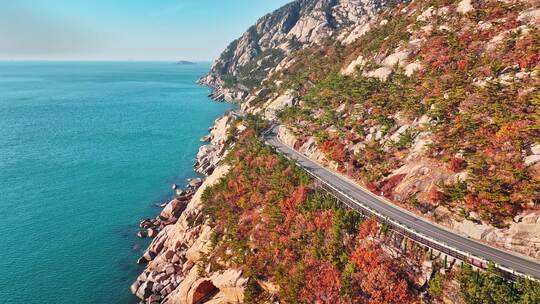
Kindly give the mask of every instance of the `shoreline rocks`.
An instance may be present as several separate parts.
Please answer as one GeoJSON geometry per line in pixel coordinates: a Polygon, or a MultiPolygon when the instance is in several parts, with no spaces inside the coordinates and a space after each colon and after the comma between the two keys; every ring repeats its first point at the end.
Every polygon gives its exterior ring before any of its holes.
{"type": "MultiPolygon", "coordinates": [[[[136,236],[142,239],[146,238],[150,238],[152,239],[158,236],[159,232],[163,230],[166,226],[173,225],[177,222],[180,216],[185,209],[195,193],[203,183],[203,178],[191,178],[187,180],[187,184],[184,190],[179,187],[175,184],[172,187],[176,194],[173,199],[166,203],[160,204],[155,204],[163,209],[160,214],[154,218],[149,218],[141,220],[139,224],[139,230],[136,236]]],[[[153,257],[148,255],[138,260],[137,264],[144,264],[153,257]]]]}
{"type": "Polygon", "coordinates": [[[197,82],[198,84],[206,86],[212,89],[211,93],[207,96],[211,99],[215,101],[222,102],[237,103],[244,99],[247,95],[247,89],[235,88],[225,88],[224,82],[220,78],[210,74],[209,74],[204,77],[200,78],[197,82]]]}
{"type": "Polygon", "coordinates": [[[210,300],[214,303],[236,303],[243,298],[243,290],[247,283],[247,279],[243,279],[240,272],[233,270],[228,270],[224,272],[210,272],[200,277],[201,271],[197,266],[200,258],[210,250],[212,229],[205,224],[201,198],[205,188],[215,183],[229,171],[228,166],[219,165],[227,150],[228,131],[236,120],[237,114],[233,112],[229,112],[216,120],[207,137],[208,145],[201,147],[195,165],[198,172],[204,174],[206,178],[196,178],[188,179],[184,190],[174,184],[172,189],[176,194],[174,198],[167,203],[163,205],[163,209],[157,217],[149,219],[143,219],[139,224],[138,236],[142,238],[152,238],[152,242],[137,262],[140,266],[145,264],[145,268],[130,288],[131,292],[140,299],[141,303],[191,303],[210,300]]]}
{"type": "Polygon", "coordinates": [[[156,217],[152,219],[143,219],[139,224],[140,229],[136,235],[140,238],[153,238],[157,236],[159,232],[165,227],[176,223],[178,219],[197,190],[202,185],[203,181],[201,178],[196,178],[192,179],[188,179],[188,183],[185,191],[173,185],[173,189],[176,190],[176,195],[174,199],[165,204],[161,205],[163,208],[162,212],[156,217]]]}
{"type": "MultiPolygon", "coordinates": [[[[220,286],[230,295],[230,284],[218,284],[212,279],[220,273],[211,273],[206,277],[199,277],[200,272],[197,265],[201,256],[209,251],[212,229],[204,223],[202,212],[202,204],[201,197],[206,187],[215,183],[228,172],[229,168],[225,166],[219,166],[197,189],[185,206],[174,224],[165,225],[157,234],[143,255],[137,262],[141,265],[146,265],[144,270],[131,287],[132,293],[138,297],[142,303],[194,303],[193,299],[200,297],[200,299],[216,296],[223,297],[223,293],[220,286]],[[216,288],[200,288],[200,282],[209,281],[216,288]]],[[[153,224],[153,220],[145,220],[140,223],[143,228],[153,224]]],[[[229,298],[228,302],[218,302],[221,303],[228,303],[234,300],[229,298]]],[[[234,292],[235,297],[241,293],[234,292]]]]}
{"type": "Polygon", "coordinates": [[[201,147],[198,152],[194,166],[195,170],[200,173],[207,176],[213,173],[214,170],[225,153],[229,136],[228,131],[237,118],[237,114],[233,111],[230,111],[215,121],[214,126],[210,128],[209,135],[203,138],[209,143],[201,147]]]}

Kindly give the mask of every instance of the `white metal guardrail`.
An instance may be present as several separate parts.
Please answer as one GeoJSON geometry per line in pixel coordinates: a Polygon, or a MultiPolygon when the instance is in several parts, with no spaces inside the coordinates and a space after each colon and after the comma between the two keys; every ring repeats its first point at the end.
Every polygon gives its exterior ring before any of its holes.
{"type": "MultiPolygon", "coordinates": [[[[389,224],[393,230],[412,240],[430,248],[434,249],[476,267],[485,268],[491,263],[498,269],[508,276],[508,279],[515,280],[516,277],[525,278],[536,281],[540,281],[532,276],[513,270],[507,267],[478,256],[469,253],[442,242],[417,231],[386,216],[358,201],[346,193],[337,188],[313,172],[308,168],[301,166],[307,173],[320,182],[338,199],[351,208],[357,210],[359,208],[369,213],[383,222],[389,224]],[[478,265],[474,262],[480,262],[481,265],[478,265]],[[346,200],[350,201],[347,204],[346,200]]],[[[274,127],[271,127],[261,134],[265,142],[277,150],[288,159],[295,161],[285,152],[274,146],[266,140],[266,137],[274,127]]]]}

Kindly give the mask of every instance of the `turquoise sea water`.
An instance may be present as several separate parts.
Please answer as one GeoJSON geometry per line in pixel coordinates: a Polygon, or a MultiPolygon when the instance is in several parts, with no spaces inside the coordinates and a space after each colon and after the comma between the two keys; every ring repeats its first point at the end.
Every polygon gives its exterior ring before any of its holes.
{"type": "Polygon", "coordinates": [[[204,135],[215,118],[233,106],[212,102],[207,98],[208,90],[195,84],[195,80],[209,69],[209,64],[181,65],[170,63],[24,63],[0,62],[0,298],[2,303],[135,303],[129,292],[129,286],[140,271],[136,261],[147,243],[135,238],[138,220],[156,215],[161,211],[152,204],[168,198],[171,183],[183,183],[186,178],[194,175],[192,168],[194,157],[200,145],[199,138],[204,135]]]}

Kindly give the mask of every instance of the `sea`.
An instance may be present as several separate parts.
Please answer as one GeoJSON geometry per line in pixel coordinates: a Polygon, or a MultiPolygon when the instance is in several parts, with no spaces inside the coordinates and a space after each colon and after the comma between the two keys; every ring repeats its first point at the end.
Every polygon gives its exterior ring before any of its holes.
{"type": "Polygon", "coordinates": [[[142,270],[136,263],[149,241],[136,238],[140,219],[156,216],[161,210],[154,205],[170,199],[172,183],[185,184],[186,178],[196,176],[192,166],[201,143],[199,139],[207,133],[214,120],[235,106],[229,104],[214,102],[207,97],[209,89],[196,84],[196,80],[210,69],[210,63],[178,64],[171,62],[0,62],[0,302],[12,304],[137,303],[128,288],[142,270]]]}

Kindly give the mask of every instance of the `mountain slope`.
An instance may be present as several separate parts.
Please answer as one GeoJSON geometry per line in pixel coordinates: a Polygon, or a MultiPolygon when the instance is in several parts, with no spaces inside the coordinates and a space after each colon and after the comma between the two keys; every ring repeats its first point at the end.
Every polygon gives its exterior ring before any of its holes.
{"type": "Polygon", "coordinates": [[[295,51],[315,44],[319,44],[333,36],[343,34],[339,39],[347,43],[351,42],[361,32],[366,30],[365,24],[382,9],[394,5],[399,1],[361,0],[299,0],[291,3],[262,18],[238,39],[231,43],[214,64],[209,74],[201,80],[201,83],[211,86],[216,90],[214,97],[218,99],[224,99],[228,101],[239,101],[252,89],[268,76],[269,71],[274,68],[288,55],[295,51]]]}

